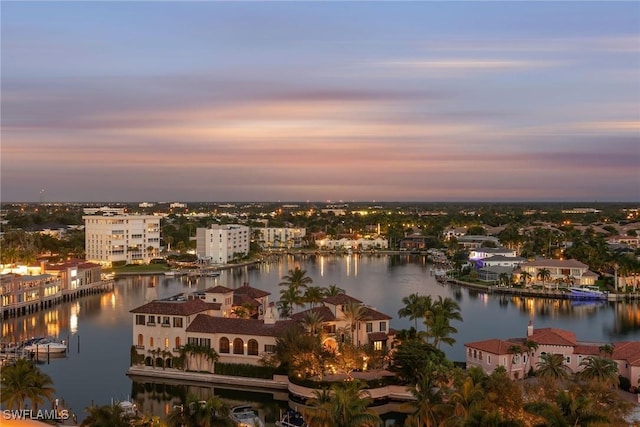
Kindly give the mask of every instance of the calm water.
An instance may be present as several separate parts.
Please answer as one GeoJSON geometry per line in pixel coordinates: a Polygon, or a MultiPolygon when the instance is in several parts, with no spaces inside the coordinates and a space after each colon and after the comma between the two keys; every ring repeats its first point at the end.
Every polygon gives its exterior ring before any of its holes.
{"type": "MultiPolygon", "coordinates": [[[[436,282],[430,272],[430,266],[423,257],[414,255],[386,256],[351,255],[343,257],[331,256],[288,257],[274,263],[222,272],[219,278],[180,279],[161,276],[140,276],[118,279],[113,292],[90,296],[30,316],[4,321],[2,325],[2,341],[17,341],[40,335],[54,336],[70,341],[70,350],[67,357],[43,362],[40,367],[52,376],[57,393],[83,419],[82,409],[93,403],[106,405],[113,399],[124,399],[132,395],[141,400],[144,409],[158,414],[180,400],[174,396],[185,393],[185,388],[178,385],[133,385],[125,373],[129,366],[129,350],[132,343],[132,320],[130,310],[148,301],[182,292],[201,290],[217,284],[235,288],[246,282],[272,293],[271,300],[276,301],[282,276],[297,266],[306,269],[315,286],[339,285],[351,295],[393,317],[391,327],[398,329],[410,327],[414,322],[397,318],[403,296],[415,293],[454,298],[460,305],[464,322],[454,324],[459,330],[454,347],[444,346],[444,350],[452,360],[464,360],[463,343],[494,337],[503,338],[524,336],[528,320],[533,320],[535,327],[555,327],[573,330],[582,341],[610,342],[640,339],[640,306],[636,303],[573,303],[566,301],[494,296],[436,282]]],[[[229,390],[216,388],[215,392],[233,403],[250,402],[260,407],[261,415],[273,419],[285,404],[286,395],[273,395],[245,390],[229,390]]],[[[206,399],[212,388],[191,388],[188,392],[195,392],[206,399]]]]}

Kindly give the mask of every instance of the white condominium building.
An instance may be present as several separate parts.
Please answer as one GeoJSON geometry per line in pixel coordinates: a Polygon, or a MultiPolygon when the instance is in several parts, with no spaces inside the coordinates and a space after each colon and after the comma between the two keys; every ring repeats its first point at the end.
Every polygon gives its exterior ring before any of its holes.
{"type": "Polygon", "coordinates": [[[128,215],[87,215],[82,217],[85,223],[85,243],[86,261],[99,263],[105,266],[111,266],[115,262],[124,262],[128,264],[147,263],[159,253],[160,245],[160,218],[152,215],[128,215]]]}
{"type": "Polygon", "coordinates": [[[208,228],[198,228],[196,232],[196,248],[198,259],[221,264],[225,264],[230,261],[239,256],[245,256],[249,253],[250,233],[250,228],[246,226],[235,224],[225,224],[223,225],[215,224],[208,228]]]}
{"type": "Polygon", "coordinates": [[[301,239],[305,237],[306,233],[306,228],[295,228],[283,227],[281,228],[269,227],[255,229],[259,234],[260,243],[262,247],[271,248],[273,247],[278,248],[288,248],[300,246],[301,239]]]}

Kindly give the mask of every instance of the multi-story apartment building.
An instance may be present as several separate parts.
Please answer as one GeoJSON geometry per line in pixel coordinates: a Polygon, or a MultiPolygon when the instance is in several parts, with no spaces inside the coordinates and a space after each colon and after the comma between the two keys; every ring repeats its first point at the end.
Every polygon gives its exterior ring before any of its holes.
{"type": "Polygon", "coordinates": [[[250,233],[249,227],[236,224],[215,224],[208,228],[197,228],[196,233],[196,251],[198,259],[209,262],[224,264],[239,256],[245,256],[249,253],[250,233]]]}
{"type": "Polygon", "coordinates": [[[91,262],[99,263],[105,266],[111,266],[115,262],[124,262],[128,264],[141,263],[148,263],[160,250],[160,218],[152,215],[126,215],[91,215],[83,216],[85,224],[85,243],[86,259],[91,262]]]}
{"type": "Polygon", "coordinates": [[[278,228],[272,227],[256,228],[255,230],[259,236],[259,240],[262,247],[267,248],[285,248],[300,247],[302,239],[306,234],[306,228],[296,228],[284,227],[278,228]]]}

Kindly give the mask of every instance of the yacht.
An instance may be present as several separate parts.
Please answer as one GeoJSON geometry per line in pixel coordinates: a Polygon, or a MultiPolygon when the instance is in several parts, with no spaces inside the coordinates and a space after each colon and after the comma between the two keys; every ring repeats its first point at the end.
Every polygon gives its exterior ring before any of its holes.
{"type": "Polygon", "coordinates": [[[573,299],[606,299],[608,295],[604,292],[600,291],[597,287],[593,286],[580,287],[574,286],[568,288],[569,292],[569,297],[573,299]]]}
{"type": "Polygon", "coordinates": [[[44,338],[24,346],[24,350],[29,352],[46,353],[63,353],[67,351],[67,345],[64,343],[60,343],[49,339],[44,338]]]}
{"type": "Polygon", "coordinates": [[[264,423],[258,416],[256,412],[250,406],[246,405],[238,406],[231,409],[230,417],[235,426],[240,427],[264,427],[264,423]]]}

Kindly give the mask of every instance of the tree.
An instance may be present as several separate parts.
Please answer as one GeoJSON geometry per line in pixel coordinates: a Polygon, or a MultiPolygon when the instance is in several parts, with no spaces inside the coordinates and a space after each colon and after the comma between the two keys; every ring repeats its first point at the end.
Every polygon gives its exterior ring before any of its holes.
{"type": "Polygon", "coordinates": [[[314,419],[314,422],[309,421],[310,425],[322,427],[326,426],[339,427],[371,427],[379,425],[381,421],[380,417],[368,407],[372,404],[372,400],[368,392],[364,390],[366,384],[358,379],[353,381],[335,383],[330,386],[330,393],[322,392],[314,392],[314,398],[308,400],[307,403],[310,407],[307,411],[309,420],[314,419]]]}
{"type": "Polygon", "coordinates": [[[527,356],[527,360],[526,360],[524,368],[525,368],[525,375],[529,373],[529,369],[527,369],[527,364],[531,369],[531,365],[533,357],[534,352],[538,349],[538,343],[532,340],[525,340],[522,345],[524,346],[526,350],[525,352],[527,356]]]}
{"type": "Polygon", "coordinates": [[[302,295],[299,289],[292,285],[288,287],[280,290],[280,297],[281,317],[287,317],[294,311],[296,306],[303,306],[304,304],[302,295]],[[284,315],[288,312],[287,316],[284,315]]]}
{"type": "Polygon", "coordinates": [[[344,318],[350,325],[351,335],[351,339],[353,343],[357,346],[359,346],[359,335],[356,330],[358,324],[363,318],[364,314],[364,310],[361,304],[353,302],[349,302],[343,306],[343,312],[344,318]]]}
{"type": "Polygon", "coordinates": [[[450,336],[458,332],[456,328],[450,325],[449,321],[442,312],[430,317],[425,323],[428,327],[426,334],[427,338],[432,338],[432,343],[436,348],[440,348],[440,343],[443,342],[451,346],[455,343],[455,339],[450,336]]]}
{"type": "Polygon", "coordinates": [[[346,292],[344,289],[340,288],[335,284],[333,284],[326,288],[324,288],[324,295],[325,297],[341,295],[341,294],[345,294],[346,292]]]}
{"type": "Polygon", "coordinates": [[[425,317],[427,312],[431,310],[432,301],[430,296],[421,296],[416,293],[414,293],[402,298],[403,307],[397,312],[400,317],[407,317],[415,322],[415,328],[417,331],[417,320],[425,317]]]}
{"type": "Polygon", "coordinates": [[[85,408],[85,411],[88,415],[79,426],[83,427],[130,427],[130,421],[124,417],[123,410],[118,404],[113,404],[111,405],[93,406],[85,408]]]}
{"type": "Polygon", "coordinates": [[[617,363],[613,360],[606,358],[595,356],[591,356],[584,359],[580,364],[583,368],[579,373],[579,377],[588,381],[594,381],[614,387],[616,387],[619,383],[619,375],[617,363]]]}
{"type": "Polygon", "coordinates": [[[408,417],[406,425],[418,427],[436,427],[440,425],[443,420],[447,418],[452,411],[452,405],[444,402],[444,390],[436,377],[425,369],[416,378],[415,386],[408,388],[416,400],[403,404],[412,410],[412,414],[408,417]]]}
{"type": "Polygon", "coordinates": [[[307,330],[307,332],[313,336],[318,336],[322,334],[323,328],[323,321],[321,316],[316,312],[311,311],[311,312],[306,313],[304,317],[301,322],[302,326],[307,330]]]}
{"type": "Polygon", "coordinates": [[[467,377],[459,389],[451,394],[449,397],[449,401],[453,406],[453,416],[459,420],[467,420],[475,410],[476,411],[485,398],[483,389],[479,384],[475,384],[471,377],[467,377]]]}
{"type": "Polygon", "coordinates": [[[570,374],[569,368],[564,363],[564,356],[561,354],[546,353],[541,355],[538,364],[538,369],[536,372],[536,376],[541,379],[546,381],[550,381],[554,383],[560,380],[565,380],[569,378],[570,374]]]}
{"type": "Polygon", "coordinates": [[[545,287],[545,283],[551,278],[551,274],[549,270],[545,268],[541,269],[537,272],[536,278],[542,281],[542,285],[544,289],[545,287]]]}
{"type": "Polygon", "coordinates": [[[282,277],[283,281],[278,284],[284,286],[292,287],[297,290],[300,290],[300,288],[307,288],[313,281],[311,278],[306,276],[306,270],[301,270],[298,266],[294,269],[288,271],[288,274],[282,277]]]}
{"type": "Polygon", "coordinates": [[[306,288],[303,299],[305,303],[309,303],[313,308],[317,304],[321,302],[324,298],[323,288],[315,286],[310,286],[306,288]]]}
{"type": "Polygon", "coordinates": [[[530,272],[526,271],[522,271],[520,274],[520,281],[522,285],[522,286],[526,286],[531,280],[532,279],[532,275],[530,272]]]}
{"type": "Polygon", "coordinates": [[[6,405],[7,409],[16,409],[23,410],[27,399],[31,401],[32,405],[36,410],[39,403],[43,403],[45,398],[49,400],[53,397],[55,390],[52,386],[52,381],[49,375],[45,374],[31,362],[24,359],[19,359],[14,363],[3,367],[0,376],[0,401],[6,405]]]}

